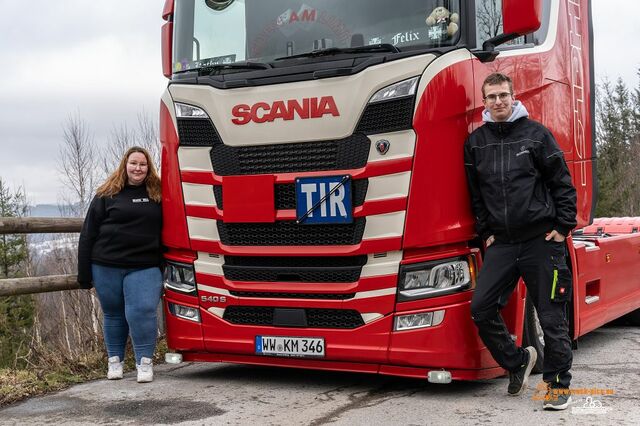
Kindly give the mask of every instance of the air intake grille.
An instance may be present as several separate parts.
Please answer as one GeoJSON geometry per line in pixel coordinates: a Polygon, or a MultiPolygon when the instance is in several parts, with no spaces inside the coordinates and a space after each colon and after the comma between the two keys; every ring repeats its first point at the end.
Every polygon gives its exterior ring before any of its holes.
{"type": "Polygon", "coordinates": [[[231,223],[217,222],[218,231],[222,244],[236,246],[284,246],[293,245],[300,246],[323,245],[353,245],[361,243],[366,222],[366,218],[356,218],[352,224],[342,224],[317,226],[309,225],[299,225],[292,221],[280,221],[272,223],[231,223]]]}
{"type": "Polygon", "coordinates": [[[413,120],[415,97],[410,97],[389,101],[376,103],[368,105],[365,110],[356,129],[356,132],[371,134],[383,133],[411,129],[413,120]]]}
{"type": "MultiPolygon", "coordinates": [[[[280,210],[283,209],[296,209],[295,184],[291,183],[289,184],[279,184],[275,185],[275,192],[274,196],[275,200],[275,208],[280,210]]],[[[357,207],[363,205],[365,200],[368,187],[368,179],[359,179],[352,182],[352,206],[357,207]]],[[[221,209],[223,209],[223,193],[222,186],[216,184],[213,188],[217,206],[221,209]]]]}
{"type": "Polygon", "coordinates": [[[370,141],[364,134],[357,134],[341,140],[265,145],[238,147],[233,147],[225,145],[215,145],[211,150],[211,160],[215,173],[222,176],[319,171],[342,170],[362,168],[366,165],[370,147],[370,141]]]}
{"type": "Polygon", "coordinates": [[[225,278],[236,281],[277,282],[312,282],[316,283],[329,282],[355,282],[359,280],[362,267],[367,262],[367,256],[341,257],[257,257],[235,256],[225,256],[225,263],[223,267],[225,278]]]}
{"type": "MultiPolygon", "coordinates": [[[[324,309],[304,309],[307,322],[289,326],[296,327],[322,328],[345,329],[352,329],[364,325],[361,315],[356,310],[324,309]]],[[[269,326],[274,325],[274,311],[279,308],[265,307],[231,306],[225,310],[223,319],[233,324],[246,325],[258,325],[269,326]]]]}
{"type": "Polygon", "coordinates": [[[180,137],[180,146],[204,146],[204,147],[223,144],[217,132],[209,119],[191,119],[181,118],[177,120],[179,137],[180,137]]]}
{"type": "Polygon", "coordinates": [[[361,316],[357,311],[351,310],[314,309],[306,309],[308,326],[312,328],[355,328],[364,324],[361,316]]]}

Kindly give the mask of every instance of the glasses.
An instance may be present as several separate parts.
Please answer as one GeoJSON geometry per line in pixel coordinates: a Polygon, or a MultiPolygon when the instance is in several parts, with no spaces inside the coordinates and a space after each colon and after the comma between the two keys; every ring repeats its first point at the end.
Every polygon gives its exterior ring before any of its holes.
{"type": "Polygon", "coordinates": [[[147,168],[148,166],[148,164],[147,163],[129,162],[128,161],[128,165],[134,168],[137,168],[138,166],[141,168],[147,168]]]}
{"type": "Polygon", "coordinates": [[[495,94],[491,94],[484,97],[484,101],[485,100],[490,103],[495,103],[498,98],[499,98],[501,102],[504,102],[512,96],[512,93],[508,92],[502,92],[504,93],[495,94]]]}

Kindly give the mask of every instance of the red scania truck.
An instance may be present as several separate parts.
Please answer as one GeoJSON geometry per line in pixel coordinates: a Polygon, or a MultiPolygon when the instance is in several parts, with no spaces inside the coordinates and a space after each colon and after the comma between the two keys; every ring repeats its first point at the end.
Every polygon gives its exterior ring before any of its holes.
{"type": "MultiPolygon", "coordinates": [[[[470,303],[483,255],[483,245],[475,233],[463,165],[463,143],[470,132],[482,124],[481,84],[487,75],[498,70],[513,77],[516,94],[534,118],[550,128],[564,152],[578,195],[578,229],[566,241],[574,282],[571,327],[573,340],[613,319],[629,313],[637,320],[640,306],[640,219],[593,219],[596,191],[591,14],[589,0],[183,0],[166,0],[162,44],[164,74],[171,80],[161,100],[161,123],[164,241],[167,247],[164,303],[170,360],[224,362],[375,373],[428,379],[431,383],[490,378],[504,374],[479,339],[470,315],[470,303]]],[[[541,360],[544,341],[522,281],[502,313],[515,340],[536,346],[541,360]]]]}

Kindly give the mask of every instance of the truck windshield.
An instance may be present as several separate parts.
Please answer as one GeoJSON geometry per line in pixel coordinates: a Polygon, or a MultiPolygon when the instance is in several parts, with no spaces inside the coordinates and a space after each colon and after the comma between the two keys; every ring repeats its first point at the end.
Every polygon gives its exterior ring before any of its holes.
{"type": "Polygon", "coordinates": [[[304,54],[316,50],[334,48],[347,48],[385,44],[390,44],[401,50],[418,47],[425,48],[447,46],[457,43],[460,36],[460,0],[401,0],[397,1],[381,0],[176,0],[174,24],[173,72],[179,72],[241,62],[266,63],[278,58],[304,54]]]}

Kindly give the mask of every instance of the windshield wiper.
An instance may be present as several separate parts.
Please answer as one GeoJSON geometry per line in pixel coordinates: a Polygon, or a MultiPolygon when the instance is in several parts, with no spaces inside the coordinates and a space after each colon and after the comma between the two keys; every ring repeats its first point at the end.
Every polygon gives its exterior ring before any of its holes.
{"type": "Polygon", "coordinates": [[[346,48],[329,48],[316,50],[305,53],[277,58],[273,61],[277,61],[298,58],[308,58],[326,56],[341,54],[370,53],[382,52],[399,53],[401,50],[391,44],[376,44],[374,45],[346,48]]]}
{"type": "Polygon", "coordinates": [[[206,67],[206,71],[209,71],[209,76],[221,74],[223,71],[230,70],[264,70],[273,68],[270,64],[257,62],[239,62],[241,63],[221,64],[215,65],[208,67],[206,67]]]}

